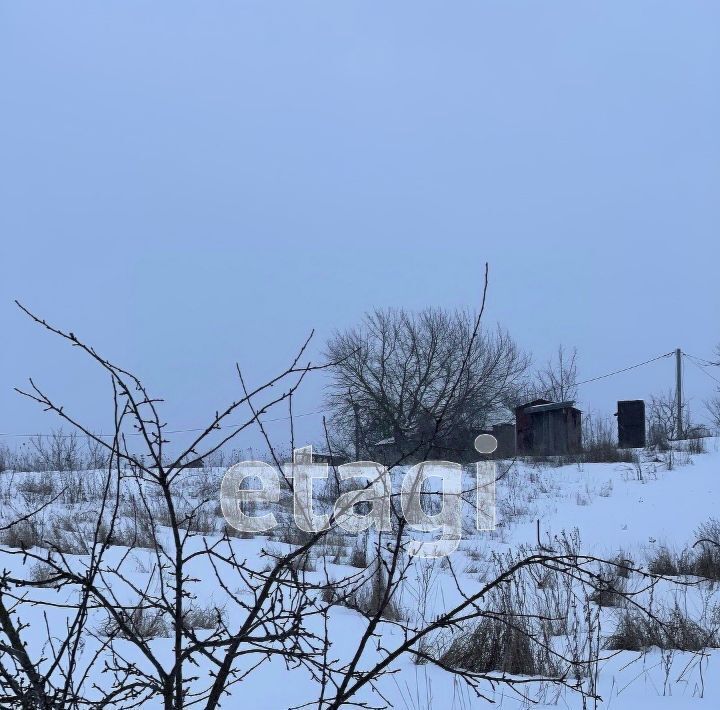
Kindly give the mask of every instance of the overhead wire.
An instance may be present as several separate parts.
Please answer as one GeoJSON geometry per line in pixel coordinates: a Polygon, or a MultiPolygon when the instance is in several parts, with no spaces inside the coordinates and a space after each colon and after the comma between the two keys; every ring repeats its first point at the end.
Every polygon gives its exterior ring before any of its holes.
{"type": "Polygon", "coordinates": [[[670,352],[657,356],[636,364],[598,376],[576,383],[576,386],[578,386],[600,380],[638,368],[651,363],[674,355],[675,351],[670,351],[670,352]]]}
{"type": "MultiPolygon", "coordinates": [[[[673,356],[675,351],[668,352],[629,366],[600,375],[578,382],[576,386],[587,384],[604,379],[645,366],[659,360],[673,356]]],[[[269,423],[318,415],[323,413],[323,409],[309,412],[263,420],[265,424],[269,423]]],[[[37,436],[42,437],[60,436],[69,437],[74,436],[70,434],[66,435],[60,434],[42,434],[16,433],[0,432],[0,436],[7,437],[28,438],[37,436]]],[[[696,360],[700,360],[710,365],[719,367],[720,363],[715,363],[683,353],[687,357],[710,378],[720,384],[719,380],[706,371],[696,360]]],[[[191,433],[203,431],[208,427],[193,427],[166,431],[165,434],[191,433]]],[[[240,428],[246,424],[233,423],[216,427],[220,429],[240,428]]],[[[95,434],[96,437],[113,438],[115,434],[95,434]]],[[[140,435],[140,432],[128,432],[128,435],[140,435]]]]}
{"type": "MultiPolygon", "coordinates": [[[[72,434],[50,433],[16,433],[0,432],[0,436],[5,437],[30,438],[35,437],[51,437],[70,438],[77,435],[72,434]]],[[[324,410],[315,410],[317,411],[294,414],[291,416],[278,417],[269,419],[263,419],[263,424],[284,421],[322,414],[324,410]]],[[[163,431],[163,434],[191,433],[204,431],[208,427],[195,427],[189,428],[163,431]]],[[[214,427],[214,430],[219,430],[236,428],[240,428],[246,425],[246,423],[230,423],[214,427]]],[[[93,435],[102,438],[113,438],[116,434],[93,433],[93,435]]],[[[126,432],[125,435],[139,436],[142,432],[126,432]]]]}
{"type": "Polygon", "coordinates": [[[692,364],[696,367],[708,377],[714,381],[720,386],[720,380],[708,372],[703,366],[699,364],[693,356],[690,356],[685,353],[683,353],[692,364]]]}

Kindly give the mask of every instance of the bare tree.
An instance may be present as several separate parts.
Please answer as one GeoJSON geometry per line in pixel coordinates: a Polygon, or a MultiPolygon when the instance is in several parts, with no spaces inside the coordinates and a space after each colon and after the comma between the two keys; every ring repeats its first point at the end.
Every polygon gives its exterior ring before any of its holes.
{"type": "Polygon", "coordinates": [[[706,406],[713,425],[718,430],[720,430],[720,389],[717,395],[706,402],[706,406]]]}
{"type": "MultiPolygon", "coordinates": [[[[648,437],[649,443],[664,448],[668,447],[668,442],[674,438],[677,431],[677,393],[673,391],[660,395],[654,395],[650,397],[647,413],[648,437]]],[[[682,419],[688,426],[687,405],[684,401],[682,407],[682,419]]]]}
{"type": "Polygon", "coordinates": [[[359,326],[336,334],[328,342],[326,352],[328,359],[336,363],[331,369],[332,382],[329,391],[328,402],[332,415],[332,428],[339,447],[354,455],[355,441],[362,457],[378,456],[376,442],[383,440],[392,455],[408,456],[412,451],[417,458],[432,456],[460,459],[467,453],[468,444],[481,429],[505,416],[507,400],[528,367],[528,360],[504,329],[474,332],[478,315],[467,312],[429,308],[414,314],[401,309],[376,310],[366,315],[359,326]]]}
{"type": "Polygon", "coordinates": [[[67,471],[78,470],[83,467],[82,453],[80,437],[74,431],[67,434],[61,428],[46,436],[38,434],[30,438],[30,445],[34,453],[37,463],[37,470],[56,471],[67,471]]]}
{"type": "Polygon", "coordinates": [[[538,378],[537,393],[544,398],[557,402],[576,400],[578,395],[577,376],[577,348],[567,352],[562,344],[557,349],[556,357],[548,362],[544,368],[538,372],[538,378]]]}
{"type": "Polygon", "coordinates": [[[293,552],[278,559],[266,575],[244,565],[225,534],[198,549],[195,541],[209,506],[217,506],[216,496],[188,502],[183,493],[189,471],[182,462],[215,453],[274,406],[290,399],[306,374],[317,367],[299,364],[307,343],[284,372],[260,386],[248,390],[238,369],[243,395],[218,412],[182,452],[165,465],[167,440],[158,408],[160,400],[151,396],[137,377],[110,362],[71,333],[56,328],[20,307],[38,323],[81,350],[109,376],[114,400],[115,434],[108,440],[96,435],[31,381],[29,390],[17,390],[53,413],[106,452],[108,464],[98,500],[78,524],[75,536],[57,535],[57,526],[43,526],[29,545],[17,536],[19,527],[33,525],[38,511],[32,511],[4,525],[20,549],[3,553],[43,566],[42,578],[5,571],[0,579],[0,686],[4,708],[135,707],[158,695],[167,710],[182,708],[202,702],[207,709],[217,707],[223,695],[238,679],[237,659],[256,656],[258,664],[276,655],[318,671],[318,643],[305,625],[312,616],[312,599],[291,563],[302,552],[293,552]],[[43,603],[26,595],[49,585],[63,591],[68,601],[49,605],[64,610],[59,624],[47,625],[49,657],[42,651],[34,657],[27,642],[28,626],[21,618],[22,605],[43,603]],[[205,610],[207,631],[199,636],[194,622],[200,597],[196,567],[201,556],[216,574],[218,588],[228,591],[227,603],[234,605],[234,628],[226,624],[221,608],[205,610]],[[137,586],[131,573],[136,563],[128,553],[110,562],[107,553],[114,544],[155,550],[147,586],[137,586]],[[229,575],[247,581],[251,603],[233,593],[229,575]],[[159,656],[152,639],[167,635],[172,641],[169,661],[159,656]],[[222,429],[228,417],[246,407],[250,412],[244,424],[222,429]],[[198,665],[206,666],[205,685],[193,689],[198,665]],[[145,451],[140,455],[126,444],[129,436],[137,437],[145,451]],[[81,569],[68,553],[86,553],[81,569]],[[105,617],[100,627],[89,623],[91,613],[105,617]],[[287,381],[289,386],[277,395],[270,391],[287,381]],[[128,657],[123,644],[134,649],[128,657]]]}
{"type": "Polygon", "coordinates": [[[53,472],[65,472],[104,468],[107,464],[106,450],[93,439],[80,436],[75,430],[67,434],[61,427],[48,434],[36,434],[31,436],[18,448],[11,450],[7,447],[2,448],[4,460],[0,464],[6,469],[11,468],[18,471],[53,472]]]}
{"type": "MultiPolygon", "coordinates": [[[[715,395],[705,402],[708,413],[715,428],[720,430],[720,386],[717,386],[715,395]]],[[[720,344],[717,344],[715,351],[716,361],[714,364],[720,368],[720,344]]]]}

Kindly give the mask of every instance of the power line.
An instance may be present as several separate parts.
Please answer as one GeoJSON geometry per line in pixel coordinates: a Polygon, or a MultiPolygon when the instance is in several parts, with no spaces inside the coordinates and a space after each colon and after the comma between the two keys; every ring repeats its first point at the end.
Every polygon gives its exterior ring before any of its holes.
{"type": "MultiPolygon", "coordinates": [[[[642,362],[601,375],[576,383],[577,386],[590,383],[632,370],[674,355],[675,351],[670,352],[654,357],[642,362]]],[[[33,434],[0,432],[0,437],[30,438],[34,436],[45,437],[57,436],[70,437],[74,435],[49,434],[39,433],[33,434]]],[[[310,412],[296,414],[291,417],[287,416],[264,420],[264,423],[283,421],[322,414],[323,409],[310,412]]],[[[162,432],[166,434],[192,433],[204,431],[207,427],[195,427],[162,432]]],[[[240,428],[245,424],[234,423],[218,427],[218,429],[230,429],[235,427],[240,428]]],[[[95,436],[106,438],[113,438],[115,434],[95,434],[95,436]]],[[[125,435],[140,436],[141,432],[129,432],[125,435]]],[[[703,369],[706,374],[720,384],[720,380],[717,380],[703,369]]],[[[702,369],[696,362],[695,364],[702,369]]]]}
{"type": "Polygon", "coordinates": [[[708,360],[704,358],[702,358],[683,352],[684,355],[690,358],[703,366],[714,367],[720,367],[720,362],[708,360]]]}
{"type": "MultiPolygon", "coordinates": [[[[52,437],[69,438],[80,435],[75,434],[33,433],[14,433],[0,432],[0,437],[30,438],[35,437],[52,437]]],[[[323,410],[303,413],[269,419],[262,419],[264,424],[301,418],[315,415],[322,414],[323,410]]],[[[205,431],[208,427],[197,427],[175,430],[163,431],[163,435],[199,432],[205,431]]],[[[220,430],[245,427],[247,423],[233,423],[215,427],[215,430],[220,430]]],[[[114,438],[115,434],[94,433],[93,435],[102,438],[114,438]]],[[[142,432],[127,432],[123,435],[130,436],[141,436],[142,432]]]]}
{"type": "Polygon", "coordinates": [[[670,351],[668,353],[654,357],[643,362],[632,365],[606,374],[595,377],[576,383],[576,386],[578,386],[603,379],[635,369],[667,357],[674,355],[675,351],[670,351]]]}
{"type": "Polygon", "coordinates": [[[688,353],[683,353],[687,356],[701,363],[706,366],[720,367],[720,362],[716,361],[713,361],[695,356],[688,353]]]}
{"type": "Polygon", "coordinates": [[[689,356],[685,353],[682,353],[688,357],[689,357],[689,361],[708,377],[720,385],[720,379],[717,378],[709,373],[705,368],[695,361],[695,357],[694,359],[693,356],[689,356]]]}

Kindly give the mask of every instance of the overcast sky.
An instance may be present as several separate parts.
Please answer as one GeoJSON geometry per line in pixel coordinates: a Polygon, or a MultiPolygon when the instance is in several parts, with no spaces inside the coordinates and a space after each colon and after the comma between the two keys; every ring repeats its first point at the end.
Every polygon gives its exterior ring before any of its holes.
{"type": "MultiPolygon", "coordinates": [[[[561,343],[579,348],[580,378],[589,378],[677,348],[707,358],[720,337],[719,256],[720,194],[720,5],[716,2],[590,2],[384,1],[82,2],[42,3],[1,1],[0,6],[0,365],[0,432],[50,431],[57,422],[11,392],[31,375],[94,428],[104,428],[111,413],[107,382],[70,348],[37,329],[11,303],[16,298],[139,374],[154,393],[165,396],[164,412],[172,429],[197,426],[237,392],[236,360],[255,383],[282,367],[312,327],[319,347],[335,327],[351,326],[372,306],[474,306],[479,300],[484,261],[492,269],[487,322],[499,321],[541,362],[561,343]]],[[[612,413],[616,399],[644,397],[674,385],[674,364],[666,360],[582,388],[582,408],[612,413]]],[[[693,367],[685,377],[696,419],[714,383],[693,367]]],[[[298,413],[320,409],[323,382],[314,377],[294,406],[298,413]]],[[[299,438],[318,439],[321,419],[315,415],[298,421],[299,438]]],[[[258,445],[255,434],[242,438],[240,446],[258,445]]]]}

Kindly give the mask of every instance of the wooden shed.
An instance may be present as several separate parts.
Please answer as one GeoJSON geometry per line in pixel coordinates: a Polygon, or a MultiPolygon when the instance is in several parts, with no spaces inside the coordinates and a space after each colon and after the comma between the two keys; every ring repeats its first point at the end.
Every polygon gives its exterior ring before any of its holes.
{"type": "Polygon", "coordinates": [[[580,452],[582,445],[581,411],[574,406],[574,401],[561,402],[557,403],[542,399],[538,399],[517,407],[515,411],[516,417],[516,447],[518,455],[563,455],[580,452]]]}

